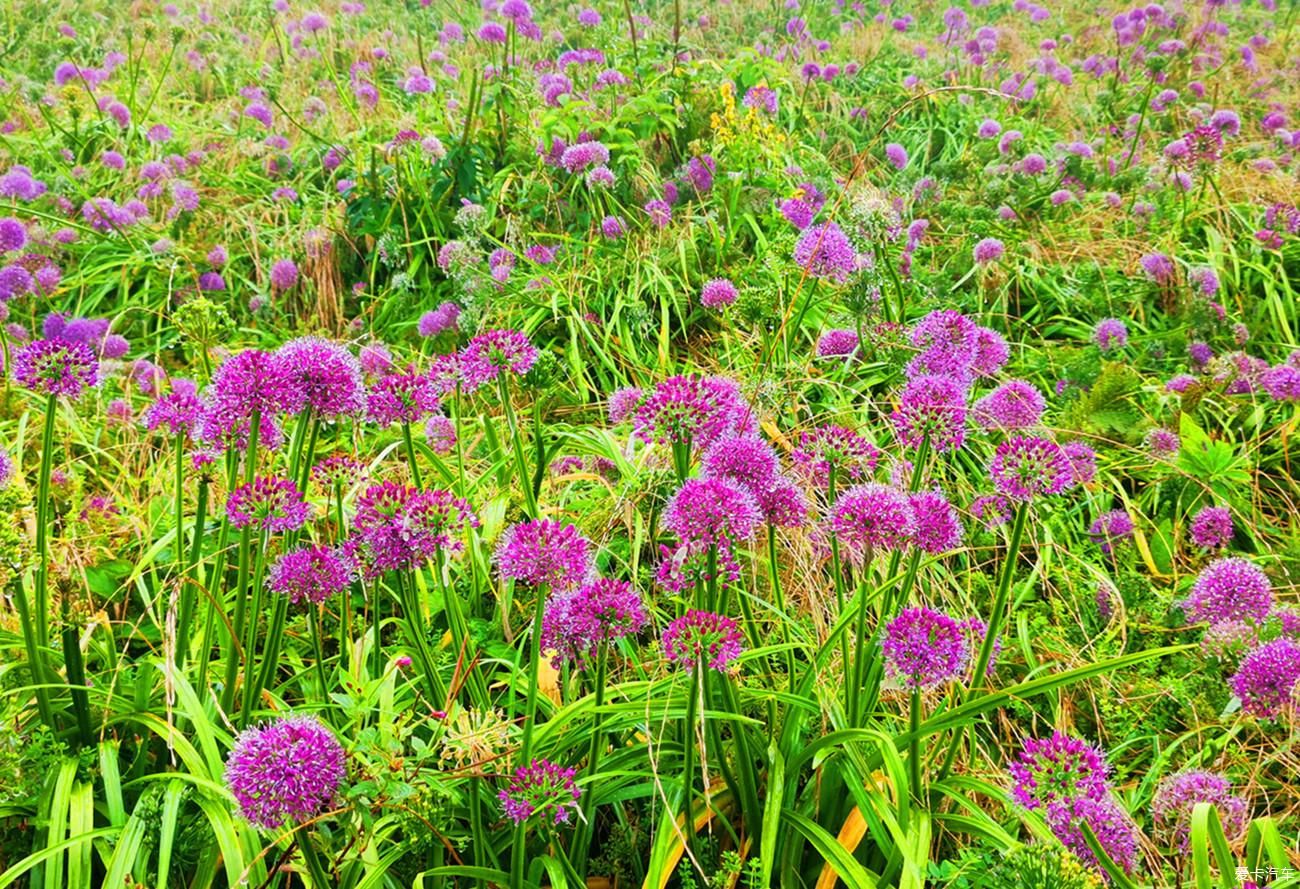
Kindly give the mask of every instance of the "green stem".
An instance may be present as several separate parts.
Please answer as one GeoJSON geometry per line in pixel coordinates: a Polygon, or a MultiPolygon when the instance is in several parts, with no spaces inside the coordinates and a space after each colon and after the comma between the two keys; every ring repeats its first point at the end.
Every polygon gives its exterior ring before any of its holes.
{"type": "MultiPolygon", "coordinates": [[[[242,702],[239,725],[245,728],[249,723],[253,707],[261,689],[260,675],[256,670],[257,662],[256,651],[264,604],[264,581],[269,534],[264,530],[260,537],[257,552],[253,554],[254,568],[250,587],[241,595],[250,601],[250,610],[245,623],[245,634],[243,638],[242,702]]],[[[266,635],[266,647],[263,666],[272,658],[278,659],[278,648],[283,620],[281,608],[286,600],[278,596],[273,608],[273,617],[270,631],[266,635]]]]}
{"type": "Polygon", "coordinates": [[[49,592],[48,588],[49,546],[49,528],[52,504],[50,494],[54,441],[55,422],[57,410],[57,396],[52,394],[47,398],[44,425],[36,507],[36,552],[35,599],[36,643],[42,649],[49,649],[49,592]]]}
{"type": "Polygon", "coordinates": [[[409,423],[402,422],[403,437],[406,451],[411,470],[412,477],[415,487],[422,490],[423,488],[422,478],[417,461],[413,438],[409,423]]]}
{"type": "Polygon", "coordinates": [[[695,723],[698,713],[698,699],[702,689],[702,672],[708,667],[701,661],[693,668],[688,697],[683,741],[684,758],[682,789],[683,828],[686,848],[694,853],[695,839],[693,809],[693,797],[696,745],[695,723]]]}
{"type": "Polygon", "coordinates": [[[587,764],[588,781],[583,804],[583,817],[576,833],[573,847],[575,863],[580,873],[585,870],[589,856],[591,838],[595,828],[594,821],[595,814],[594,795],[600,755],[604,747],[604,741],[602,727],[603,715],[601,711],[604,701],[608,664],[608,645],[602,642],[598,646],[596,656],[596,669],[594,689],[593,725],[587,764]]]}
{"type": "Polygon", "coordinates": [[[792,693],[795,686],[795,673],[794,654],[791,644],[789,626],[789,617],[786,613],[786,609],[782,585],[780,580],[777,556],[776,528],[769,524],[768,529],[768,566],[774,602],[778,611],[777,618],[781,631],[785,652],[784,656],[788,682],[792,693]]]}
{"type": "Polygon", "coordinates": [[[991,658],[995,642],[1006,619],[1007,605],[1021,545],[1027,522],[1028,502],[1021,502],[1017,508],[1010,537],[1007,558],[1003,568],[984,640],[981,645],[972,676],[972,687],[975,683],[984,681],[991,658]]]}
{"type": "Polygon", "coordinates": [[[407,577],[404,572],[399,571],[394,574],[398,588],[398,594],[410,644],[419,663],[425,682],[425,691],[429,698],[429,703],[436,708],[445,707],[447,695],[437,671],[433,656],[429,647],[423,612],[413,577],[407,577]]]}
{"type": "Polygon", "coordinates": [[[540,638],[547,592],[545,585],[537,588],[533,623],[530,630],[528,680],[525,719],[521,750],[521,765],[528,766],[532,760],[532,745],[536,716],[539,669],[541,657],[540,638]]]}
{"type": "Polygon", "coordinates": [[[510,398],[507,376],[503,371],[498,377],[500,394],[511,437],[517,481],[523,490],[526,513],[530,519],[537,519],[538,511],[535,493],[528,474],[526,459],[515,413],[510,398]]]}
{"type": "Polygon", "coordinates": [[[924,790],[922,780],[922,740],[920,728],[922,706],[920,688],[914,688],[911,693],[909,721],[910,737],[910,746],[909,763],[913,797],[919,800],[924,799],[924,790]]]}

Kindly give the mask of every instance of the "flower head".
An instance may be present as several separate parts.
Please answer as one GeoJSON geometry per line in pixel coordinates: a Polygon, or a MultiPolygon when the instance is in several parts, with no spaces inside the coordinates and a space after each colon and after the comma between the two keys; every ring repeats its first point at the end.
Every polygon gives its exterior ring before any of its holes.
{"type": "Polygon", "coordinates": [[[288,532],[300,528],[310,516],[310,506],[303,501],[301,494],[294,482],[283,477],[257,476],[252,482],[239,486],[230,493],[227,502],[227,514],[233,527],[240,528],[251,526],[256,530],[268,532],[288,532]]]}
{"type": "Polygon", "coordinates": [[[901,549],[912,539],[916,525],[910,502],[907,495],[891,487],[875,483],[865,483],[850,487],[840,494],[829,516],[823,524],[822,533],[828,539],[835,538],[849,560],[857,565],[865,565],[879,552],[901,549]]]}
{"type": "Polygon", "coordinates": [[[1245,618],[1261,621],[1270,613],[1274,602],[1271,584],[1266,574],[1256,565],[1244,558],[1221,558],[1206,566],[1198,576],[1189,595],[1181,604],[1190,622],[1217,623],[1221,621],[1245,618]]]}
{"type": "Polygon", "coordinates": [[[304,600],[318,605],[348,590],[355,575],[355,563],[343,549],[319,545],[310,545],[285,553],[269,568],[267,585],[275,593],[287,596],[292,604],[304,600]]]}
{"type": "Polygon", "coordinates": [[[555,651],[554,665],[558,668],[561,661],[573,662],[581,669],[598,646],[640,632],[649,620],[642,600],[630,583],[621,580],[600,578],[573,589],[552,594],[546,603],[541,633],[541,649],[555,651]]]}
{"type": "Polygon", "coordinates": [[[369,418],[383,428],[397,423],[416,423],[440,407],[437,385],[431,375],[420,373],[409,369],[405,371],[385,374],[373,382],[366,396],[366,412],[369,418]]]}
{"type": "Polygon", "coordinates": [[[877,467],[880,451],[866,439],[846,427],[826,425],[801,433],[798,447],[794,449],[791,455],[796,465],[809,480],[820,487],[827,487],[832,471],[842,481],[855,482],[870,475],[877,467]]]}
{"type": "Polygon", "coordinates": [[[996,261],[1003,256],[1005,249],[1002,241],[996,238],[989,237],[983,239],[976,244],[973,250],[973,257],[975,262],[980,265],[986,265],[996,261]]]}
{"type": "Polygon", "coordinates": [[[1194,545],[1207,550],[1220,550],[1232,540],[1234,529],[1230,510],[1226,507],[1208,506],[1203,508],[1193,517],[1190,528],[1190,535],[1194,545]]]}
{"type": "Polygon", "coordinates": [[[1172,835],[1176,846],[1185,853],[1189,850],[1192,811],[1199,802],[1212,803],[1216,808],[1226,836],[1231,843],[1244,833],[1249,816],[1249,806],[1245,797],[1232,793],[1232,782],[1222,775],[1202,770],[1189,770],[1165,778],[1158,787],[1152,801],[1151,810],[1155,824],[1165,832],[1172,835]]]}
{"type": "Polygon", "coordinates": [[[313,716],[289,716],[242,732],[236,739],[225,767],[225,781],[246,819],[255,826],[269,830],[291,823],[301,823],[319,815],[333,804],[346,774],[346,756],[334,734],[313,716]]]}
{"type": "Polygon", "coordinates": [[[934,555],[950,552],[961,545],[963,533],[961,524],[956,511],[948,499],[940,491],[925,491],[909,494],[909,502],[914,522],[911,543],[923,552],[934,555]]]}
{"type": "Polygon", "coordinates": [[[702,475],[706,478],[717,478],[730,480],[745,487],[755,494],[768,489],[773,485],[779,473],[779,460],[771,445],[756,435],[741,434],[723,436],[715,441],[705,453],[702,459],[702,475]]]}
{"type": "Polygon", "coordinates": [[[956,379],[947,375],[927,374],[914,377],[907,382],[900,395],[898,405],[891,417],[897,435],[902,443],[910,447],[918,447],[928,438],[930,446],[940,451],[959,449],[964,442],[967,407],[965,387],[956,379]]]}
{"type": "Polygon", "coordinates": [[[76,398],[87,388],[97,386],[99,379],[99,363],[94,353],[86,344],[60,339],[45,339],[35,341],[17,350],[12,357],[14,379],[21,385],[39,394],[76,398]]]}
{"type": "Polygon", "coordinates": [[[670,660],[687,669],[693,669],[701,662],[713,670],[722,671],[741,654],[743,647],[743,637],[735,621],[728,617],[702,610],[690,610],[683,616],[672,621],[663,633],[662,642],[665,654],[670,660]]]}
{"type": "Polygon", "coordinates": [[[925,607],[906,608],[886,626],[883,650],[887,671],[909,689],[933,689],[964,674],[970,653],[966,636],[958,622],[946,615],[925,607]]]}
{"type": "Polygon", "coordinates": [[[1037,437],[1018,436],[1004,441],[998,447],[988,469],[998,492],[1014,500],[1028,501],[1041,496],[1059,494],[1074,485],[1074,470],[1070,460],[1059,445],[1049,440],[1037,437]]]}
{"type": "Polygon", "coordinates": [[[507,787],[498,793],[504,814],[519,825],[535,815],[542,816],[554,825],[566,824],[579,809],[578,805],[582,792],[575,782],[576,771],[572,768],[565,768],[544,759],[534,759],[530,765],[518,767],[507,787]]]}
{"type": "Polygon", "coordinates": [[[1232,689],[1241,702],[1244,711],[1260,719],[1277,719],[1292,702],[1294,689],[1300,678],[1300,644],[1283,636],[1268,642],[1252,651],[1243,658],[1236,673],[1231,680],[1232,689]]]}
{"type": "Polygon", "coordinates": [[[707,448],[721,435],[749,430],[754,426],[752,409],[741,395],[735,382],[724,377],[700,377],[680,375],[665,379],[641,400],[634,418],[634,431],[642,441],[661,443],[689,442],[699,448],[707,448]]]}
{"type": "Polygon", "coordinates": [[[354,526],[371,571],[377,573],[392,570],[404,570],[421,564],[441,552],[449,553],[461,550],[466,529],[478,526],[478,520],[468,502],[443,489],[421,490],[390,481],[367,487],[357,499],[354,526]]]}
{"type": "Polygon", "coordinates": [[[1010,431],[1030,428],[1038,424],[1046,405],[1045,399],[1036,387],[1026,381],[1016,379],[1007,381],[974,403],[972,411],[975,422],[985,430],[999,430],[1010,431]]]}
{"type": "Polygon", "coordinates": [[[330,420],[359,413],[364,405],[364,392],[359,361],[344,346],[316,337],[304,337],[288,341],[276,351],[275,356],[285,380],[287,392],[285,409],[291,414],[310,408],[316,416],[330,420]]]}
{"type": "Polygon", "coordinates": [[[163,427],[172,436],[189,435],[199,420],[203,406],[197,394],[195,383],[191,380],[183,378],[174,378],[171,382],[170,392],[160,396],[145,410],[144,424],[151,432],[163,427]]]}
{"type": "Polygon", "coordinates": [[[536,587],[547,586],[554,590],[565,590],[583,583],[591,572],[590,544],[572,524],[565,524],[549,519],[540,519],[518,523],[506,529],[497,545],[495,557],[501,576],[536,587]]]}
{"type": "Polygon", "coordinates": [[[830,222],[820,225],[811,225],[804,230],[795,246],[793,257],[795,263],[814,277],[842,284],[858,269],[858,258],[856,250],[837,223],[830,222]]]}
{"type": "Polygon", "coordinates": [[[273,291],[282,291],[290,289],[298,283],[299,277],[298,265],[291,259],[283,258],[276,261],[273,265],[270,272],[270,281],[273,291]]]}
{"type": "Polygon", "coordinates": [[[1125,510],[1111,510],[1099,516],[1088,529],[1088,534],[1094,543],[1098,544],[1102,552],[1109,555],[1116,546],[1133,536],[1134,526],[1132,519],[1125,510]]]}
{"type": "Polygon", "coordinates": [[[496,380],[504,370],[520,375],[526,374],[535,364],[540,354],[523,331],[498,329],[479,334],[472,338],[460,354],[461,375],[467,390],[472,391],[485,384],[496,380]]]}
{"type": "Polygon", "coordinates": [[[1094,340],[1102,352],[1109,352],[1124,348],[1128,342],[1128,331],[1124,322],[1118,319],[1108,318],[1098,323],[1094,331],[1094,340]]]}
{"type": "Polygon", "coordinates": [[[748,488],[724,477],[709,477],[700,479],[687,479],[668,502],[664,510],[662,521],[664,529],[676,535],[682,542],[707,546],[729,547],[735,542],[753,538],[762,523],[762,514],[754,495],[748,488]]]}
{"type": "Polygon", "coordinates": [[[718,278],[706,282],[701,291],[700,302],[706,308],[717,309],[734,303],[738,295],[735,285],[727,279],[718,278]]]}
{"type": "Polygon", "coordinates": [[[852,356],[857,353],[860,344],[858,334],[853,329],[832,329],[825,332],[819,337],[816,348],[816,357],[821,358],[844,358],[852,356]]]}
{"type": "Polygon", "coordinates": [[[1082,825],[1087,825],[1109,857],[1127,873],[1131,873],[1136,862],[1138,849],[1138,833],[1131,819],[1110,793],[1098,798],[1088,797],[1057,801],[1046,807],[1045,819],[1056,838],[1081,861],[1093,867],[1099,867],[1099,863],[1083,832],[1082,825]]]}
{"type": "Polygon", "coordinates": [[[1071,801],[1085,798],[1099,801],[1109,793],[1107,783],[1108,767],[1100,750],[1078,739],[1057,731],[1045,739],[1026,739],[1020,756],[1007,767],[1015,783],[1011,796],[1024,808],[1033,809],[1062,801],[1071,801]]]}

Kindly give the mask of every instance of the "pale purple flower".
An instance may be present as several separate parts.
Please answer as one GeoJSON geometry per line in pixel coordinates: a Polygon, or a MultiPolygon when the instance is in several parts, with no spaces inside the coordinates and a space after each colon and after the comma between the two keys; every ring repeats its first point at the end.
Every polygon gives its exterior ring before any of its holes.
{"type": "Polygon", "coordinates": [[[319,816],[334,804],[346,775],[346,755],[333,732],[312,716],[287,716],[268,724],[248,729],[238,735],[226,763],[224,778],[245,819],[258,828],[269,830],[289,824],[299,824],[319,816]]]}

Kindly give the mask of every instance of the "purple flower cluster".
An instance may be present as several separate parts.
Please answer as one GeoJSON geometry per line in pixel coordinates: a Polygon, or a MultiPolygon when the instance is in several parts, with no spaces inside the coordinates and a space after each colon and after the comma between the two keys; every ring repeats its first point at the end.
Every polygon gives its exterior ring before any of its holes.
{"type": "Polygon", "coordinates": [[[444,332],[456,330],[461,310],[456,303],[448,301],[442,303],[434,309],[423,314],[420,318],[417,325],[418,333],[423,337],[431,337],[436,336],[444,332]]]}
{"type": "Polygon", "coordinates": [[[918,447],[927,439],[931,448],[939,451],[958,450],[965,442],[965,427],[968,408],[966,387],[956,377],[938,374],[926,374],[911,378],[904,386],[891,419],[900,442],[909,447],[918,447]]]}
{"type": "Polygon", "coordinates": [[[1128,333],[1127,326],[1120,319],[1108,318],[1098,323],[1094,331],[1093,339],[1103,353],[1112,352],[1125,347],[1128,342],[1128,333]]]}
{"type": "Polygon", "coordinates": [[[94,352],[86,345],[61,339],[45,339],[35,341],[15,351],[12,356],[13,376],[18,383],[38,394],[78,398],[85,389],[96,386],[99,381],[99,364],[94,352]]]}
{"type": "Polygon", "coordinates": [[[1193,585],[1190,594],[1181,604],[1189,621],[1194,623],[1207,622],[1213,624],[1225,621],[1240,619],[1264,620],[1273,608],[1274,600],[1271,583],[1263,570],[1244,558],[1223,558],[1213,562],[1201,571],[1193,585]]]}
{"type": "Polygon", "coordinates": [[[1079,739],[1058,731],[1045,739],[1026,739],[1020,756],[1007,767],[1014,782],[1011,793],[1014,801],[1031,810],[1060,802],[1083,798],[1098,800],[1108,795],[1108,767],[1101,751],[1079,739]]]}
{"type": "Polygon", "coordinates": [[[741,655],[743,648],[743,638],[737,623],[729,617],[701,610],[690,610],[685,615],[672,621],[663,633],[662,643],[666,658],[682,667],[691,670],[701,663],[717,671],[724,671],[731,662],[741,655]]]}
{"type": "Polygon", "coordinates": [[[962,543],[963,529],[957,512],[947,497],[938,491],[923,491],[909,495],[909,504],[913,517],[912,544],[924,553],[938,555],[957,549],[962,543]]]}
{"type": "Polygon", "coordinates": [[[755,424],[752,409],[741,395],[735,382],[725,377],[702,377],[679,375],[664,380],[642,398],[634,416],[634,432],[642,441],[660,443],[689,443],[705,450],[722,435],[752,430],[755,424]]]}
{"type": "Polygon", "coordinates": [[[348,589],[357,572],[355,562],[343,548],[318,545],[310,545],[285,553],[268,570],[267,587],[275,593],[287,596],[292,604],[304,600],[315,604],[320,604],[348,589]]]}
{"type": "Polygon", "coordinates": [[[431,375],[409,370],[401,372],[384,374],[372,383],[366,395],[366,412],[369,419],[383,428],[397,423],[414,424],[440,408],[438,387],[431,375]]]}
{"type": "Polygon", "coordinates": [[[1234,842],[1245,832],[1249,816],[1249,804],[1244,796],[1232,793],[1232,782],[1222,775],[1202,770],[1189,770],[1168,777],[1161,781],[1152,800],[1151,811],[1155,825],[1173,838],[1175,846],[1184,853],[1189,851],[1191,822],[1194,807],[1200,803],[1209,803],[1215,806],[1228,842],[1234,842]]]}
{"type": "Polygon", "coordinates": [[[1134,523],[1126,510],[1112,510],[1104,513],[1094,520],[1088,530],[1088,535],[1100,548],[1104,554],[1110,555],[1118,545],[1132,537],[1134,532],[1134,523]]]}
{"type": "Polygon", "coordinates": [[[988,468],[997,492],[1016,501],[1029,501],[1042,496],[1059,494],[1075,485],[1075,471],[1069,458],[1058,444],[1045,438],[1018,436],[1000,443],[988,468]]]}
{"type": "Polygon", "coordinates": [[[907,366],[907,376],[939,375],[952,377],[964,385],[976,377],[987,376],[997,373],[1009,358],[1009,350],[1005,339],[995,331],[978,325],[956,310],[937,310],[928,314],[914,325],[910,334],[910,343],[918,351],[907,366]]]}
{"type": "Polygon", "coordinates": [[[850,562],[858,566],[869,564],[874,556],[882,552],[902,549],[911,541],[916,529],[916,521],[907,494],[888,486],[876,483],[863,483],[848,488],[840,494],[820,529],[821,536],[826,540],[835,539],[850,562]]]}
{"type": "Polygon", "coordinates": [[[867,477],[876,469],[880,455],[879,450],[865,438],[850,429],[835,425],[826,425],[801,433],[798,447],[792,451],[791,456],[795,464],[812,483],[821,488],[827,488],[832,472],[839,481],[855,482],[867,477]]]}
{"type": "Polygon", "coordinates": [[[251,527],[255,530],[270,533],[293,531],[303,526],[310,516],[311,507],[302,500],[302,494],[292,480],[280,477],[258,476],[251,482],[235,488],[228,497],[226,511],[232,526],[236,528],[251,527]]]}
{"type": "Polygon", "coordinates": [[[534,587],[545,586],[553,590],[567,590],[586,581],[592,570],[590,543],[572,524],[565,524],[549,519],[538,519],[519,523],[506,528],[497,543],[495,559],[502,576],[534,587]]]}
{"type": "Polygon", "coordinates": [[[1234,528],[1230,510],[1226,507],[1207,506],[1197,512],[1190,523],[1190,537],[1195,545],[1205,550],[1216,551],[1225,547],[1233,540],[1234,528]]]}
{"type": "Polygon", "coordinates": [[[700,296],[700,302],[705,308],[714,309],[719,309],[734,303],[738,295],[736,287],[730,280],[719,278],[706,282],[702,289],[700,296]]]}
{"type": "Polygon", "coordinates": [[[621,580],[601,578],[572,589],[552,594],[545,605],[540,643],[542,651],[555,650],[553,665],[558,669],[561,663],[567,661],[583,669],[599,645],[639,633],[648,624],[649,618],[641,599],[630,583],[621,580]]]}
{"type": "Polygon", "coordinates": [[[460,354],[459,362],[461,377],[467,391],[472,391],[487,383],[495,381],[502,372],[507,371],[520,375],[526,374],[535,365],[540,353],[523,332],[515,330],[490,330],[472,338],[460,354]]]}
{"type": "Polygon", "coordinates": [[[1017,431],[1034,427],[1038,424],[1046,407],[1046,401],[1037,388],[1027,381],[1014,379],[1005,382],[975,402],[972,408],[972,414],[976,423],[985,430],[1017,431]]]}
{"type": "Polygon", "coordinates": [[[478,519],[466,501],[445,490],[433,489],[423,491],[391,481],[367,487],[357,499],[353,525],[369,570],[373,574],[416,567],[439,553],[456,552],[463,548],[466,529],[478,526],[478,519]]]}
{"type": "Polygon", "coordinates": [[[1300,680],[1300,644],[1290,638],[1282,637],[1266,643],[1248,653],[1242,660],[1235,675],[1231,678],[1231,688],[1241,701],[1243,711],[1257,718],[1268,720],[1277,719],[1294,704],[1294,691],[1300,680]]]}
{"type": "Polygon", "coordinates": [[[240,733],[226,762],[225,781],[246,819],[255,826],[267,830],[304,822],[319,815],[333,805],[346,775],[346,755],[333,733],[314,717],[290,716],[240,733]]]}
{"type": "Polygon", "coordinates": [[[837,223],[829,222],[822,225],[811,225],[805,229],[795,245],[793,259],[797,266],[816,278],[843,285],[859,267],[858,254],[846,235],[837,223]]]}
{"type": "Polygon", "coordinates": [[[749,488],[723,477],[709,477],[698,479],[687,479],[670,499],[664,509],[662,522],[664,529],[676,535],[680,542],[688,545],[728,549],[738,542],[753,538],[764,520],[755,496],[749,488]]]}
{"type": "Polygon", "coordinates": [[[820,359],[833,358],[846,358],[854,356],[858,351],[860,344],[858,333],[851,329],[832,329],[821,334],[816,345],[816,357],[820,359]]]}
{"type": "Polygon", "coordinates": [[[576,771],[572,768],[565,768],[544,759],[533,759],[530,765],[519,767],[511,778],[507,787],[499,792],[498,797],[505,815],[517,824],[522,824],[534,815],[543,816],[553,825],[567,824],[573,814],[579,812],[578,802],[582,793],[575,781],[576,771]]]}
{"type": "Polygon", "coordinates": [[[947,615],[926,607],[906,608],[886,626],[883,650],[887,672],[909,689],[928,690],[960,677],[966,672],[970,654],[967,635],[960,623],[947,615]]]}
{"type": "Polygon", "coordinates": [[[276,351],[275,358],[286,387],[284,406],[288,413],[296,414],[309,408],[316,417],[329,420],[360,414],[366,404],[360,364],[357,358],[343,346],[317,337],[305,337],[288,341],[276,351]]]}

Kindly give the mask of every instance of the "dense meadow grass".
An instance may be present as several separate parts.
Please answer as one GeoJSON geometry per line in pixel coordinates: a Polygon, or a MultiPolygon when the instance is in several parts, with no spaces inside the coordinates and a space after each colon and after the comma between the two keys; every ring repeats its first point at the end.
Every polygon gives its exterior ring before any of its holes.
{"type": "Polygon", "coordinates": [[[175,887],[915,887],[1052,889],[1299,886],[1299,493],[1291,453],[1300,413],[1300,14],[1289,0],[1110,2],[569,2],[10,0],[0,28],[0,887],[175,887]]]}

